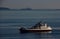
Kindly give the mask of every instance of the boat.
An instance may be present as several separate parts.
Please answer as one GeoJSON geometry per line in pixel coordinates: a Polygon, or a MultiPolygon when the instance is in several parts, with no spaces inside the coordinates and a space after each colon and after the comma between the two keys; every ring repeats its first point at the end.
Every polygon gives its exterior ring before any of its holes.
{"type": "Polygon", "coordinates": [[[47,32],[52,31],[52,28],[51,27],[46,24],[48,23],[44,23],[40,22],[36,24],[30,28],[26,28],[22,27],[19,29],[21,33],[33,32],[47,32]]]}

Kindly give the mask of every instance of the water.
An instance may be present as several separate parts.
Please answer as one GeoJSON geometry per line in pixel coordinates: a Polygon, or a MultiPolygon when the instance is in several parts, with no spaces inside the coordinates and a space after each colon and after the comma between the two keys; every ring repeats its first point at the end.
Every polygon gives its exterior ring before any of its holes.
{"type": "Polygon", "coordinates": [[[60,39],[60,11],[0,11],[0,39],[60,39]],[[49,33],[20,33],[19,28],[22,26],[28,28],[34,25],[40,21],[44,21],[48,23],[48,25],[50,25],[53,29],[54,30],[49,33]]]}

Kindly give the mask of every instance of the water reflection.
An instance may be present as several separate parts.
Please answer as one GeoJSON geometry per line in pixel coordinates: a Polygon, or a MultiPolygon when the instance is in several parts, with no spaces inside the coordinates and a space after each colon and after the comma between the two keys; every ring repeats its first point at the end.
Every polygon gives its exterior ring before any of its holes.
{"type": "Polygon", "coordinates": [[[36,33],[34,34],[34,38],[32,39],[54,39],[56,38],[52,35],[52,31],[48,31],[50,32],[44,32],[36,33]]]}
{"type": "Polygon", "coordinates": [[[27,39],[25,38],[32,39],[57,39],[53,36],[52,31],[48,31],[50,32],[43,32],[31,33],[25,33],[21,35],[23,35],[23,39],[24,38],[27,39]]]}

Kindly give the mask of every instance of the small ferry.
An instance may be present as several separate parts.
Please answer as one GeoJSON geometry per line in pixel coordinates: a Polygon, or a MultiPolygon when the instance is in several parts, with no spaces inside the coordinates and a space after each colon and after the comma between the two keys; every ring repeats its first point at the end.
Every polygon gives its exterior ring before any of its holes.
{"type": "Polygon", "coordinates": [[[46,24],[48,23],[44,23],[40,22],[36,24],[30,28],[26,28],[22,27],[19,29],[21,33],[33,32],[47,32],[52,31],[52,28],[51,27],[46,24]]]}

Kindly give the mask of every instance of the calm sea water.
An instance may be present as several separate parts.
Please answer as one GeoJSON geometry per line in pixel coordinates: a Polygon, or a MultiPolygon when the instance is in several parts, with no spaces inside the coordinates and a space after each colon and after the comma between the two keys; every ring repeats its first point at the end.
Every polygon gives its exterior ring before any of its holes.
{"type": "Polygon", "coordinates": [[[0,39],[60,39],[60,11],[0,11],[0,39]],[[50,25],[53,29],[54,30],[48,33],[20,33],[19,29],[21,26],[24,27],[28,28],[34,25],[40,21],[43,21],[47,23],[49,24],[47,25],[50,25]]]}

